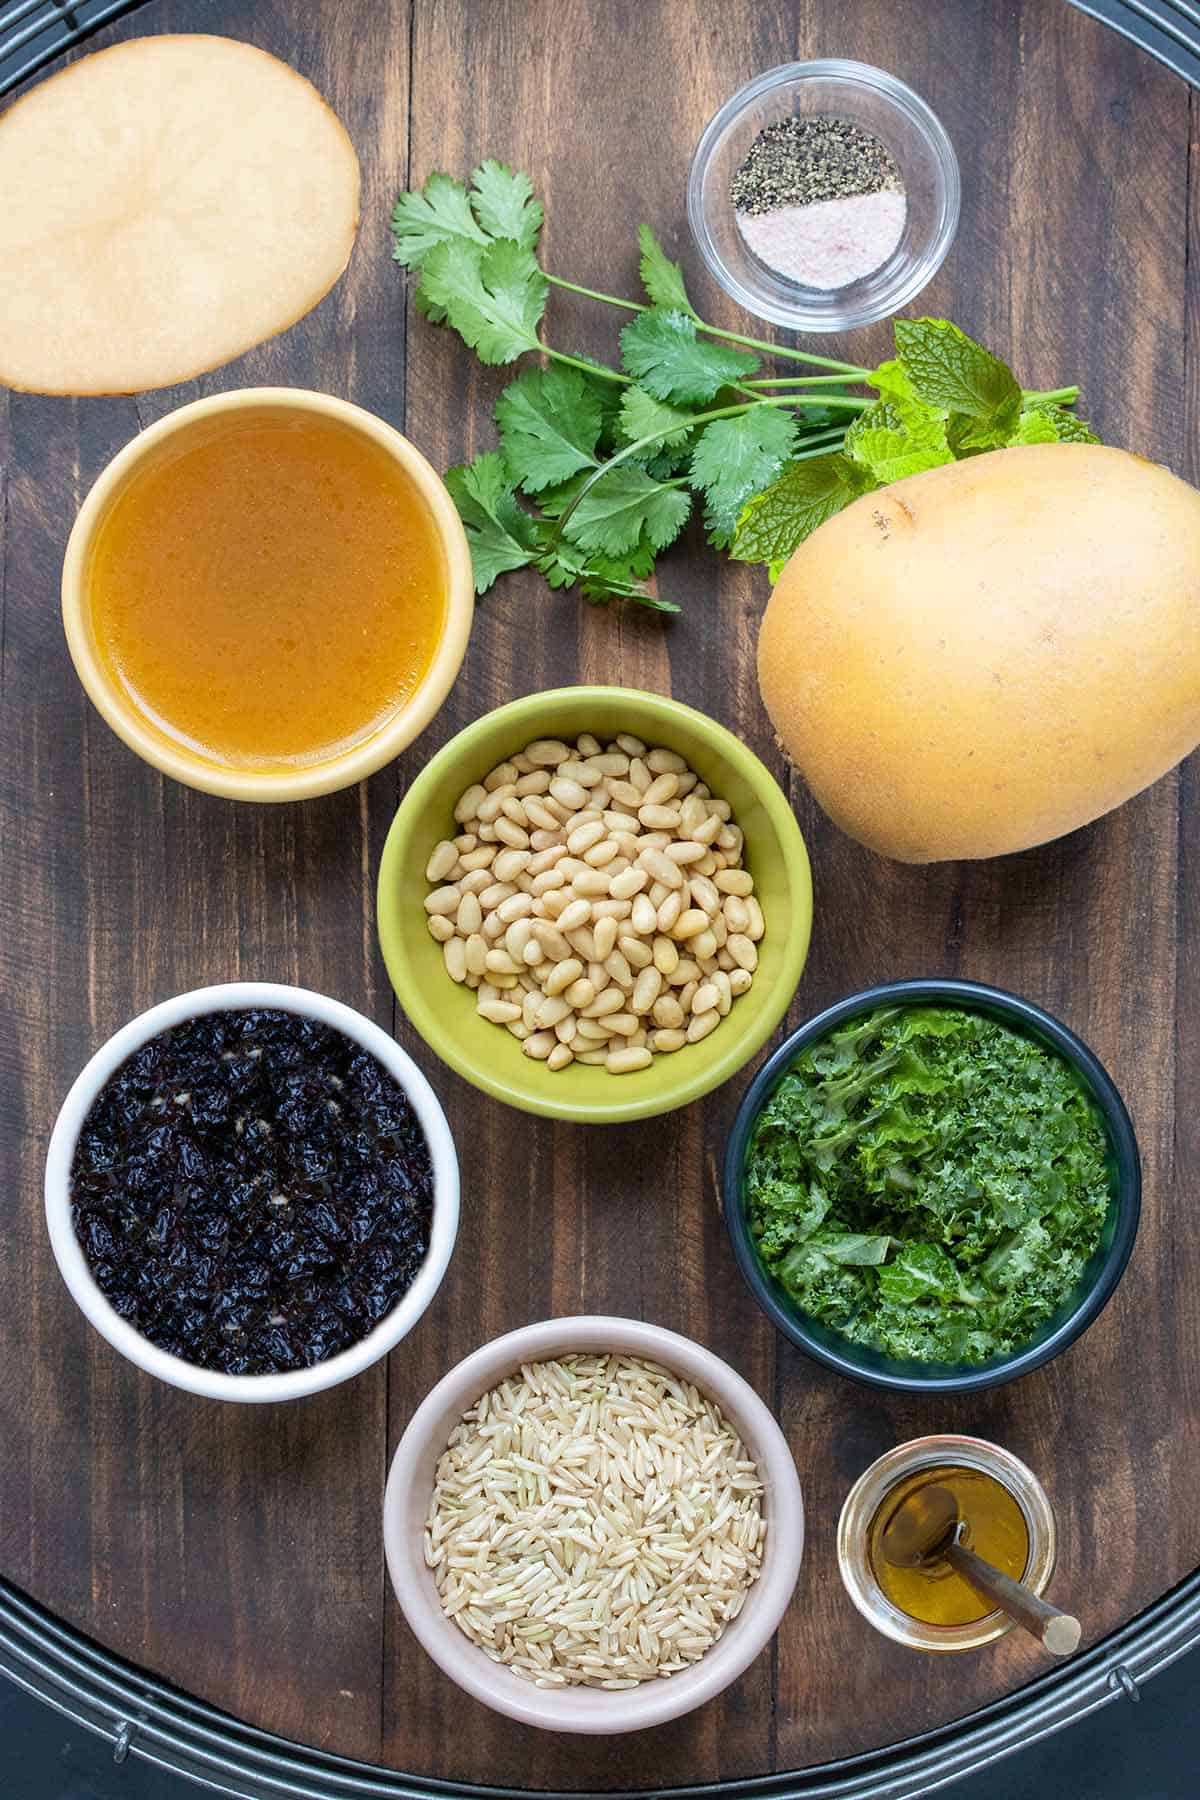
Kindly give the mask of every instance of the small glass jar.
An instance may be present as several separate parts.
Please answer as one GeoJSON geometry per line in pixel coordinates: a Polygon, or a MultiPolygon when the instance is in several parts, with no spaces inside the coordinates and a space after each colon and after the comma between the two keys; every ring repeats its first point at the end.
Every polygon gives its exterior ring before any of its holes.
{"type": "Polygon", "coordinates": [[[852,1602],[877,1630],[896,1641],[915,1648],[943,1652],[972,1649],[994,1641],[1013,1629],[1014,1622],[998,1610],[968,1624],[941,1626],[921,1621],[898,1608],[882,1589],[872,1569],[868,1552],[870,1526],[889,1493],[904,1479],[931,1467],[966,1467],[995,1478],[1017,1501],[1026,1525],[1029,1547],[1022,1581],[1040,1596],[1051,1580],[1056,1558],[1056,1528],[1052,1508],[1044,1489],[1026,1465],[1008,1451],[985,1440],[953,1433],[919,1438],[896,1447],[873,1463],[854,1484],[843,1506],[838,1527],[838,1562],[843,1581],[852,1602]]]}
{"type": "Polygon", "coordinates": [[[800,332],[838,332],[896,314],[916,298],[943,262],[958,227],[961,181],[953,147],[937,116],[916,93],[885,71],[842,58],[788,64],[765,72],[738,91],[712,119],[700,139],[690,168],[687,203],[690,226],[708,269],[732,297],[756,316],[800,332]],[[879,267],[844,286],[828,289],[799,285],[756,256],[741,233],[730,194],[730,184],[760,130],[784,117],[835,116],[870,131],[891,152],[905,185],[907,211],[900,242],[879,267]]]}

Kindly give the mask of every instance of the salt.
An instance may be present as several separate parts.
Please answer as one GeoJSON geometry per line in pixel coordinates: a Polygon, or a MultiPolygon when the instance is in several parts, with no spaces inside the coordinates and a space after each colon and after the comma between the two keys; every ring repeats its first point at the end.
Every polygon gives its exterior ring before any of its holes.
{"type": "Polygon", "coordinates": [[[873,272],[890,257],[901,241],[908,212],[905,192],[882,188],[874,192],[775,208],[756,214],[740,211],[735,214],[741,234],[751,251],[767,266],[798,284],[827,290],[840,288],[873,272]]]}

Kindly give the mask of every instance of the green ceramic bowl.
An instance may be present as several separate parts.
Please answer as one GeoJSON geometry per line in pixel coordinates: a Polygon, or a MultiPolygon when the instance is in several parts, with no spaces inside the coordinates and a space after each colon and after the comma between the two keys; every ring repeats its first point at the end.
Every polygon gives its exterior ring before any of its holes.
{"type": "Polygon", "coordinates": [[[786,1013],[805,963],[811,930],[812,896],[808,856],[796,819],[783,792],[762,762],[731,733],[693,709],[655,694],[607,686],[579,686],[530,695],[491,712],[462,731],[432,759],[408,789],[392,824],[382,858],[377,895],[378,929],[390,979],[406,1015],[434,1052],[476,1087],[524,1111],[580,1122],[621,1122],[668,1112],[695,1100],[732,1076],[759,1050],[786,1013]],[[533,739],[593,734],[606,741],[623,731],[684,756],[713,792],[728,801],[745,837],[745,857],[766,924],[754,984],[707,1040],[656,1058],[648,1069],[616,1077],[601,1067],[574,1065],[555,1073],[523,1055],[517,1039],[477,1015],[472,991],[455,985],[446,974],[439,944],[430,936],[422,903],[429,888],[423,873],[434,844],[453,833],[452,810],[463,791],[533,739]]]}

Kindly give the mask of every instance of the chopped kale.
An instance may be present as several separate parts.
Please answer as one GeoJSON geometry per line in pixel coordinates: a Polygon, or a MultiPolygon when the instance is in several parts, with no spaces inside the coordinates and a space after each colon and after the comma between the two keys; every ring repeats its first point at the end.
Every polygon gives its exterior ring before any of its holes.
{"type": "Polygon", "coordinates": [[[975,1363],[1022,1348],[1073,1292],[1100,1241],[1111,1199],[1103,1118],[1079,1077],[1056,1050],[980,1012],[908,1005],[861,1015],[803,1051],[781,1081],[755,1124],[746,1159],[745,1192],[751,1233],[765,1266],[806,1316],[852,1341],[904,1360],[975,1363]]]}

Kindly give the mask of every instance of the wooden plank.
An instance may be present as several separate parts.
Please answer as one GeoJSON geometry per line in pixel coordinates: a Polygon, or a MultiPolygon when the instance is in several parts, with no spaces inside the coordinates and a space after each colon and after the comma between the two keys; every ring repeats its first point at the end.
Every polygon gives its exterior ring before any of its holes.
{"type": "Polygon", "coordinates": [[[403,403],[403,322],[388,275],[385,197],[405,175],[408,4],[341,6],[338,18],[285,5],[171,3],[145,8],[96,42],[154,31],[219,27],[282,55],[316,80],[364,151],[364,229],[348,275],[308,323],[202,381],[132,401],[63,401],[8,397],[2,822],[5,898],[0,958],[6,1000],[0,1134],[6,1226],[0,1248],[6,1302],[0,1320],[5,1365],[28,1379],[6,1382],[0,1405],[0,1563],[11,1578],[113,1647],[253,1722],[368,1758],[378,1752],[382,1613],[378,1515],[386,1421],[386,1367],[378,1367],[346,1390],[277,1409],[200,1403],[137,1374],[89,1329],[61,1286],[41,1224],[39,1187],[45,1139],[62,1093],[87,1056],[117,1025],[149,1003],[205,981],[254,976],[299,982],[338,996],[390,1026],[393,1002],[373,943],[371,879],[396,794],[390,771],[359,790],[293,808],[237,807],[162,781],[119,744],[86,703],[70,666],[56,610],[61,549],[80,498],[111,453],[143,423],[202,393],[233,385],[281,382],[330,388],[400,421],[403,403]]]}

